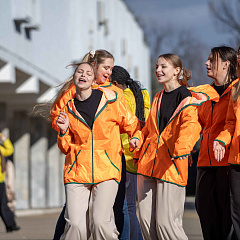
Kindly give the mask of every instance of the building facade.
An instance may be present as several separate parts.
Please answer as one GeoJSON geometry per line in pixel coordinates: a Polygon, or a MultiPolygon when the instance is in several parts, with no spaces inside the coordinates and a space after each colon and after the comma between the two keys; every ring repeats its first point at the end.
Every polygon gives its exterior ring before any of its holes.
{"type": "Polygon", "coordinates": [[[64,67],[75,61],[80,61],[85,54],[91,50],[106,49],[114,55],[115,63],[128,69],[133,78],[140,81],[144,87],[150,90],[150,51],[144,39],[143,31],[123,1],[119,0],[70,0],[66,1],[60,0],[10,0],[0,2],[0,119],[1,130],[10,137],[14,145],[15,151],[13,158],[16,170],[16,182],[15,186],[17,209],[41,208],[60,207],[65,201],[62,173],[63,171],[64,157],[58,149],[56,142],[57,133],[51,129],[51,124],[42,118],[30,115],[35,105],[52,99],[56,93],[56,87],[72,74],[71,70],[64,67]]]}

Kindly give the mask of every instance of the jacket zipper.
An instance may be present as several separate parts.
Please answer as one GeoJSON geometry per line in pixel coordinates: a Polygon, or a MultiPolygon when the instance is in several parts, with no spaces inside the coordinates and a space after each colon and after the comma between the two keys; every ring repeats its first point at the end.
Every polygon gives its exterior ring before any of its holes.
{"type": "MultiPolygon", "coordinates": [[[[162,134],[159,134],[158,136],[158,140],[155,156],[153,166],[151,176],[152,177],[155,164],[157,152],[159,143],[160,135],[162,134]]],[[[159,110],[161,109],[158,109],[159,102],[160,100],[160,96],[161,96],[160,94],[157,102],[157,115],[158,129],[159,132],[159,123],[160,125],[159,120],[159,114],[160,116],[159,110]]]]}
{"type": "Polygon", "coordinates": [[[93,132],[91,128],[92,142],[92,183],[94,183],[94,171],[93,158],[93,132]]]}
{"type": "Polygon", "coordinates": [[[208,145],[207,143],[208,147],[208,154],[209,158],[210,166],[212,166],[210,155],[209,145],[210,131],[212,127],[212,122],[213,114],[213,110],[216,103],[215,104],[212,100],[211,103],[212,107],[211,118],[211,126],[209,130],[208,137],[208,145]]]}

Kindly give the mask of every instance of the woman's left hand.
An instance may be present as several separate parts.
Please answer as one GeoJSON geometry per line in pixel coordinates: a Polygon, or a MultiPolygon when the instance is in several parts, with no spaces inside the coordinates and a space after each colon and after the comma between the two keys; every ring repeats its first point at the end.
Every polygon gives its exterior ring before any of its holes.
{"type": "Polygon", "coordinates": [[[134,138],[130,140],[129,143],[130,149],[136,150],[135,149],[140,147],[138,147],[139,145],[139,140],[135,138],[134,138]]]}

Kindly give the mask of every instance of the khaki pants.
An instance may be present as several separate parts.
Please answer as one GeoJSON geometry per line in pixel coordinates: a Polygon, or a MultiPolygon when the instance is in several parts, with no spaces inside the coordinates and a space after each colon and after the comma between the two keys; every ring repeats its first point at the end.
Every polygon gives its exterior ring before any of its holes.
{"type": "Polygon", "coordinates": [[[117,182],[113,180],[109,180],[100,183],[92,185],[82,184],[69,184],[65,185],[66,197],[66,209],[65,214],[66,224],[64,232],[62,236],[61,235],[61,240],[86,240],[90,238],[90,233],[89,229],[88,216],[90,194],[92,194],[92,205],[93,239],[96,240],[118,240],[118,232],[115,225],[113,210],[113,207],[118,188],[117,182]]]}
{"type": "Polygon", "coordinates": [[[185,193],[185,187],[181,187],[176,185],[158,180],[153,179],[138,175],[137,184],[139,210],[140,224],[143,236],[145,240],[184,240],[188,239],[183,229],[182,225],[182,221],[184,209],[185,193]]]}

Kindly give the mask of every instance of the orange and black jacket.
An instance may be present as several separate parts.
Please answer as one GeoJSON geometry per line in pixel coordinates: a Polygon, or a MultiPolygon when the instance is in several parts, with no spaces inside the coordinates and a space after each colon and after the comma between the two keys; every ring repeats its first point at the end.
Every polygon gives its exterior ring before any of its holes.
{"type": "MultiPolygon", "coordinates": [[[[202,125],[203,133],[201,139],[201,144],[200,151],[198,159],[197,167],[211,167],[228,166],[228,162],[229,150],[230,149],[226,148],[226,152],[224,158],[219,162],[215,159],[213,149],[213,142],[215,139],[224,128],[229,102],[233,86],[238,80],[234,80],[228,87],[220,97],[217,92],[215,93],[219,96],[215,100],[204,102],[199,108],[199,121],[202,125]]],[[[215,88],[212,86],[213,90],[215,88]]]]}
{"type": "Polygon", "coordinates": [[[240,98],[238,98],[237,102],[232,102],[232,100],[230,99],[227,113],[226,122],[224,129],[217,137],[215,140],[221,142],[225,145],[227,151],[230,145],[230,151],[228,159],[228,163],[231,164],[240,164],[240,154],[239,156],[240,150],[240,98]]]}
{"type": "Polygon", "coordinates": [[[200,123],[198,121],[198,106],[203,102],[215,97],[217,95],[206,84],[198,87],[188,89],[191,91],[192,97],[185,97],[179,105],[171,117],[167,125],[160,135],[159,130],[159,118],[161,102],[163,91],[157,93],[153,100],[151,111],[145,126],[140,137],[140,147],[141,145],[140,153],[136,152],[133,156],[138,158],[138,174],[142,175],[163,181],[175,184],[182,187],[186,186],[188,177],[188,158],[195,144],[200,137],[201,127],[200,123]],[[179,160],[179,157],[185,157],[185,160],[179,160]]]}
{"type": "Polygon", "coordinates": [[[59,132],[58,139],[58,145],[62,153],[66,155],[64,169],[64,184],[74,183],[93,184],[112,179],[120,182],[121,177],[122,151],[120,134],[125,132],[131,137],[139,137],[138,130],[141,128],[139,122],[136,116],[128,110],[126,106],[119,100],[116,92],[106,88],[97,88],[103,92],[103,94],[96,112],[92,129],[88,125],[76,109],[74,103],[74,99],[69,100],[63,111],[67,113],[69,118],[69,126],[66,132],[62,136],[59,132]]]}

